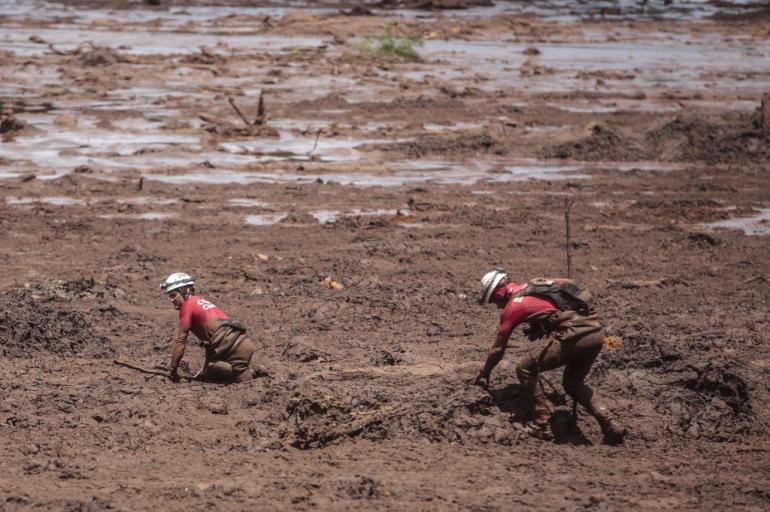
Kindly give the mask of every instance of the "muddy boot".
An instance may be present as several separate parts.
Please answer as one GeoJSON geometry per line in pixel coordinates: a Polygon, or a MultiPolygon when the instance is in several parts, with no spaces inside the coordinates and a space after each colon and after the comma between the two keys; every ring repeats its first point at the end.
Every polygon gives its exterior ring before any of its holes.
{"type": "Polygon", "coordinates": [[[596,419],[601,429],[606,444],[617,445],[622,443],[626,433],[626,429],[615,420],[607,407],[599,403],[590,387],[584,384],[583,385],[565,387],[565,390],[596,419]]]}
{"type": "Polygon", "coordinates": [[[540,386],[536,382],[534,388],[530,393],[530,402],[532,406],[533,417],[527,428],[529,434],[536,438],[549,441],[553,439],[553,434],[551,428],[551,422],[552,410],[549,402],[546,398],[540,386]]]}
{"type": "Polygon", "coordinates": [[[617,420],[613,419],[608,410],[604,407],[597,407],[597,411],[593,414],[600,426],[603,436],[605,444],[614,445],[618,445],[623,443],[626,433],[626,429],[617,420]]]}
{"type": "Polygon", "coordinates": [[[233,369],[231,364],[225,361],[215,361],[207,364],[206,369],[204,374],[206,379],[215,382],[230,382],[233,378],[233,369]]]}
{"type": "Polygon", "coordinates": [[[543,390],[538,381],[538,372],[533,368],[534,362],[525,360],[517,366],[516,370],[517,376],[522,386],[523,396],[532,409],[533,417],[526,428],[531,436],[550,441],[553,437],[550,427],[550,423],[552,411],[549,401],[545,397],[543,390]]]}

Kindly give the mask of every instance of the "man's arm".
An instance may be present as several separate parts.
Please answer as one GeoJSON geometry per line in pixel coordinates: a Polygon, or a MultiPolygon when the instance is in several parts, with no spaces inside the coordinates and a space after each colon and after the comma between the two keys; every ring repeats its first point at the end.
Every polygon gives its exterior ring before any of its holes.
{"type": "Polygon", "coordinates": [[[172,344],[171,356],[170,373],[172,380],[178,380],[178,375],[177,370],[186,350],[186,343],[189,331],[181,325],[172,344]]]}
{"type": "Polygon", "coordinates": [[[500,326],[497,330],[497,335],[493,344],[487,355],[487,359],[482,368],[473,380],[473,383],[485,388],[489,385],[489,376],[505,354],[505,349],[508,348],[508,341],[517,325],[521,323],[522,317],[518,310],[514,309],[513,311],[509,310],[500,315],[500,326]]]}
{"type": "Polygon", "coordinates": [[[472,382],[486,388],[488,386],[491,372],[503,357],[508,344],[509,339],[516,324],[514,322],[503,320],[501,323],[496,336],[495,342],[489,352],[483,368],[479,372],[472,382]]]}

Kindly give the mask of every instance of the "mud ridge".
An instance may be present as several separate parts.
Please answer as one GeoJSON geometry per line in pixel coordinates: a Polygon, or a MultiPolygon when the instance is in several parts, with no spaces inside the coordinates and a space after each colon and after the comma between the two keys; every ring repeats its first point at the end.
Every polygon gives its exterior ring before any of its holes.
{"type": "Polygon", "coordinates": [[[487,153],[497,155],[503,155],[507,152],[504,146],[494,137],[486,132],[471,134],[467,134],[456,136],[420,136],[417,141],[387,144],[365,145],[361,149],[375,149],[391,153],[397,153],[409,158],[420,158],[431,155],[478,153],[487,153]]]}
{"type": "Polygon", "coordinates": [[[103,336],[97,335],[91,322],[85,315],[35,298],[30,290],[12,290],[0,296],[0,347],[5,357],[27,357],[39,352],[49,352],[61,355],[80,355],[94,357],[107,357],[113,354],[114,350],[110,341],[103,336]]]}

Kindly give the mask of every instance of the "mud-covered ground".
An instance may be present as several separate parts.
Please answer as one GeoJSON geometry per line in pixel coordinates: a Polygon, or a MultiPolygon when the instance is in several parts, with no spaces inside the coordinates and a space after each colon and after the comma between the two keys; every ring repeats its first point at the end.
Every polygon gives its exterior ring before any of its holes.
{"type": "MultiPolygon", "coordinates": [[[[767,510],[770,505],[768,308],[770,301],[770,104],[764,118],[760,106],[770,81],[768,12],[751,3],[407,2],[217,2],[1,2],[0,6],[0,132],[0,509],[5,510],[512,510],[767,510]],[[631,431],[623,447],[604,446],[594,420],[582,413],[570,431],[550,443],[529,437],[513,368],[528,342],[517,332],[488,392],[466,384],[482,363],[496,331],[497,311],[476,305],[479,277],[497,265],[521,279],[566,274],[565,205],[570,201],[572,275],[595,291],[612,339],[588,379],[612,404],[631,431]],[[183,269],[197,277],[201,294],[247,323],[259,345],[253,382],[225,387],[169,381],[112,364],[115,358],[150,367],[166,363],[177,314],[157,287],[167,274],[183,269]],[[415,61],[376,51],[386,34],[422,39],[415,61]]],[[[543,382],[560,422],[571,414],[556,370],[543,382]]],[[[202,363],[201,349],[191,343],[186,358],[193,373],[202,363]]]]}

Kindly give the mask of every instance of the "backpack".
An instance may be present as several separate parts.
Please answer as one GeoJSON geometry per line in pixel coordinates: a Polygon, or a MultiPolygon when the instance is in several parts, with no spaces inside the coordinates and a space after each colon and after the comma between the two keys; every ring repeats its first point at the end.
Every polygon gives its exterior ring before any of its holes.
{"type": "Polygon", "coordinates": [[[543,278],[536,278],[527,282],[526,287],[515,293],[512,298],[528,296],[534,296],[552,301],[561,311],[575,311],[580,314],[586,316],[590,313],[592,300],[592,294],[587,290],[572,282],[560,282],[555,280],[543,278]]]}

